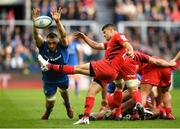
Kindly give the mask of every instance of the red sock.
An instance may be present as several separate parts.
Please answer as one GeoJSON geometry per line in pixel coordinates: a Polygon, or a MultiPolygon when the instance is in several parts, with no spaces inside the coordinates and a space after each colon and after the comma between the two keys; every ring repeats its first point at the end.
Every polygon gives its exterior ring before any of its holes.
{"type": "Polygon", "coordinates": [[[74,74],[74,66],[63,65],[61,66],[62,65],[49,64],[47,65],[48,69],[53,69],[54,71],[58,71],[65,74],[74,74]]]}
{"type": "Polygon", "coordinates": [[[141,104],[142,103],[141,94],[139,91],[133,91],[131,94],[133,99],[135,102],[136,103],[140,103],[141,104]]]}
{"type": "Polygon", "coordinates": [[[84,110],[84,114],[89,115],[90,114],[92,109],[94,105],[94,102],[95,98],[93,97],[86,97],[84,110]]]}
{"type": "Polygon", "coordinates": [[[121,108],[122,107],[118,106],[115,111],[115,116],[120,117],[121,113],[121,108]]]}
{"type": "Polygon", "coordinates": [[[158,108],[161,113],[166,111],[165,110],[162,106],[157,106],[157,110],[158,108]]]}
{"type": "Polygon", "coordinates": [[[114,104],[119,106],[120,104],[121,106],[122,100],[122,92],[117,90],[114,92],[113,99],[114,104]]]}
{"type": "Polygon", "coordinates": [[[167,114],[172,113],[172,108],[170,107],[166,108],[165,109],[167,114]]]}

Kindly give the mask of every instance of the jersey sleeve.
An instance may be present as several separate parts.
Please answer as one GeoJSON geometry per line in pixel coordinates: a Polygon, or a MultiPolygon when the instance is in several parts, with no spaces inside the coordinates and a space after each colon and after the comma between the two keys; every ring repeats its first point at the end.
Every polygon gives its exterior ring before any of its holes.
{"type": "Polygon", "coordinates": [[[148,63],[149,61],[150,56],[140,52],[135,51],[134,54],[134,60],[142,63],[148,63]]]}
{"type": "Polygon", "coordinates": [[[107,48],[107,46],[108,42],[104,42],[104,46],[106,50],[107,48]]]}
{"type": "Polygon", "coordinates": [[[116,34],[114,38],[116,38],[114,40],[120,44],[122,45],[126,42],[128,42],[128,37],[127,39],[126,35],[122,34],[118,34],[120,33],[116,34]]]}

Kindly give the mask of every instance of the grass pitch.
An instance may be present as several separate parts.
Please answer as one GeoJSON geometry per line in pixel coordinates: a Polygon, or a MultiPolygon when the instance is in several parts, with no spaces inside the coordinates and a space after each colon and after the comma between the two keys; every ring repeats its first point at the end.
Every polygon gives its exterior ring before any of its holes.
{"type": "MultiPolygon", "coordinates": [[[[78,97],[75,96],[73,91],[70,92],[70,96],[73,107],[75,111],[75,116],[73,119],[69,119],[66,115],[66,111],[62,103],[62,100],[59,93],[57,93],[56,98],[57,98],[55,106],[49,120],[46,121],[40,120],[40,118],[45,109],[44,107],[45,99],[42,90],[4,90],[0,89],[0,128],[180,128],[180,89],[175,89],[172,91],[173,101],[173,111],[177,119],[173,121],[167,120],[157,120],[135,121],[130,121],[126,120],[120,121],[94,121],[89,124],[91,125],[74,125],[72,124],[78,120],[78,114],[83,113],[84,102],[86,93],[85,91],[81,91],[78,97]]],[[[93,111],[98,111],[100,104],[101,99],[100,94],[96,97],[96,102],[93,111]]]]}

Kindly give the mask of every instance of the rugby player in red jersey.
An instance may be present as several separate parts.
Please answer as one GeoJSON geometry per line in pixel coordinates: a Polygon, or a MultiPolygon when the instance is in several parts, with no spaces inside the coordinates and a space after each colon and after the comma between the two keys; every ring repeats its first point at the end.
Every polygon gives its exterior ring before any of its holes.
{"type": "MultiPolygon", "coordinates": [[[[138,65],[141,67],[141,72],[142,76],[141,85],[142,103],[144,106],[146,103],[146,99],[152,90],[153,85],[154,86],[157,86],[160,92],[159,93],[159,100],[157,103],[157,107],[161,110],[160,106],[163,101],[163,105],[165,108],[166,114],[165,118],[170,120],[174,120],[175,118],[173,114],[172,114],[171,95],[169,91],[169,90],[171,83],[171,72],[176,68],[174,67],[161,67],[156,65],[152,65],[155,63],[152,63],[152,61],[156,61],[156,64],[159,64],[163,62],[166,64],[166,61],[162,59],[154,58],[141,53],[135,53],[135,58],[133,58],[139,62],[147,62],[147,63],[143,65],[142,64],[138,65]],[[158,61],[160,62],[157,62],[158,61]]],[[[176,64],[176,62],[179,58],[180,52],[178,52],[178,53],[174,59],[170,61],[171,66],[175,66],[176,64]]]]}
{"type": "MultiPolygon", "coordinates": [[[[137,70],[139,73],[142,69],[143,64],[146,63],[153,64],[153,65],[165,67],[173,66],[177,63],[171,61],[171,63],[168,62],[162,59],[158,59],[145,54],[137,51],[135,51],[134,54],[134,59],[135,61],[131,62],[137,64],[137,70]]],[[[116,110],[118,109],[118,105],[119,101],[117,98],[118,98],[119,90],[119,86],[122,86],[122,81],[117,82],[117,79],[115,82],[116,88],[115,92],[112,94],[108,94],[107,96],[107,100],[103,100],[102,100],[104,104],[106,102],[104,101],[108,101],[107,102],[108,109],[116,109],[116,110]]],[[[122,113],[129,108],[132,108],[132,106],[124,107],[125,103],[121,106],[122,113]]],[[[133,101],[132,98],[131,101],[127,104],[131,105],[133,101]]],[[[127,98],[124,94],[123,97],[123,101],[126,97],[127,98]]],[[[143,101],[144,102],[146,103],[146,98],[144,98],[143,101]]],[[[106,112],[104,112],[99,113],[102,114],[106,112]]],[[[96,116],[96,114],[92,114],[95,116],[96,116]]],[[[107,88],[111,88],[110,86],[107,88]]],[[[155,116],[157,115],[155,112],[155,116]]],[[[104,106],[103,104],[102,107],[104,106]]],[[[155,110],[154,108],[153,111],[155,110]]],[[[98,117],[99,119],[99,114],[98,117]]],[[[104,96],[103,98],[105,98],[104,96]]]]}

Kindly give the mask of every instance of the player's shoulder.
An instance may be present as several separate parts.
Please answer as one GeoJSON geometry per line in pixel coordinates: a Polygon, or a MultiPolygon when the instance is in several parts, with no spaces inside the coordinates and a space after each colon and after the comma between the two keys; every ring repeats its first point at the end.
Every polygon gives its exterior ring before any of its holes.
{"type": "Polygon", "coordinates": [[[114,36],[115,39],[124,41],[128,41],[128,39],[126,35],[122,33],[116,33],[114,36]]]}

